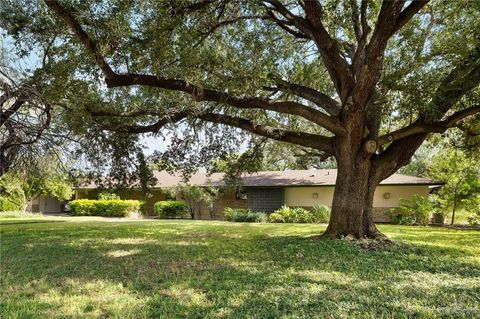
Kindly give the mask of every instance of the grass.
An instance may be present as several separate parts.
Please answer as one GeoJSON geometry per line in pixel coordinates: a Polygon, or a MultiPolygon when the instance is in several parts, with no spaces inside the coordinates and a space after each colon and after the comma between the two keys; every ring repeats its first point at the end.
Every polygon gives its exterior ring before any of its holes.
{"type": "Polygon", "coordinates": [[[22,218],[41,218],[44,216],[40,213],[34,213],[22,211],[0,211],[0,219],[22,218]]]}
{"type": "Polygon", "coordinates": [[[1,220],[1,318],[312,318],[480,318],[480,231],[472,230],[382,225],[381,230],[401,244],[379,251],[364,251],[349,241],[318,241],[307,238],[324,230],[325,225],[252,224],[200,221],[148,221],[108,222],[85,218],[1,220]]]}

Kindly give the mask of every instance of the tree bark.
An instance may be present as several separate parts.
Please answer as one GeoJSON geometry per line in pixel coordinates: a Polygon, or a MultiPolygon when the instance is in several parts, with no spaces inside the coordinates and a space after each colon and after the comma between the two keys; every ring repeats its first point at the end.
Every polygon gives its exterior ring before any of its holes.
{"type": "Polygon", "coordinates": [[[372,132],[365,128],[365,117],[359,105],[354,106],[351,100],[346,103],[345,108],[352,111],[344,115],[343,120],[347,134],[343,137],[336,139],[335,155],[337,162],[337,176],[335,187],[330,220],[326,231],[322,236],[328,238],[338,238],[346,236],[350,236],[358,239],[363,238],[376,238],[385,237],[376,227],[373,221],[373,198],[376,187],[380,181],[376,172],[376,168],[372,161],[372,156],[376,153],[377,144],[370,138],[376,135],[376,132],[372,132]]]}
{"type": "Polygon", "coordinates": [[[455,214],[456,210],[457,194],[457,188],[455,188],[455,190],[453,202],[452,214],[451,225],[454,225],[455,214]]]}
{"type": "Polygon", "coordinates": [[[332,211],[328,227],[323,236],[329,238],[337,238],[349,236],[359,239],[362,238],[383,238],[385,237],[376,227],[373,220],[373,197],[377,183],[374,177],[370,173],[370,161],[367,159],[355,166],[347,168],[339,166],[332,206],[332,211]]]}

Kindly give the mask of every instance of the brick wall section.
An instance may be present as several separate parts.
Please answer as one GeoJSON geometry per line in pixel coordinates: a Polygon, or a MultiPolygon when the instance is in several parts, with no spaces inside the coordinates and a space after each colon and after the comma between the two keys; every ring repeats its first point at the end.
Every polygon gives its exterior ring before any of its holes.
{"type": "Polygon", "coordinates": [[[222,194],[215,204],[213,208],[213,217],[210,211],[206,206],[201,209],[200,217],[196,219],[203,219],[212,220],[210,219],[219,220],[224,220],[224,209],[227,207],[242,209],[247,209],[247,200],[237,199],[235,193],[229,193],[225,194],[222,194]]]}
{"type": "Polygon", "coordinates": [[[379,223],[390,223],[391,221],[391,220],[390,216],[386,215],[386,213],[384,213],[390,209],[389,207],[374,207],[373,210],[373,218],[374,222],[379,223]]]}
{"type": "Polygon", "coordinates": [[[247,202],[248,208],[253,211],[260,212],[265,212],[269,213],[274,211],[281,207],[284,203],[284,189],[279,187],[277,188],[256,188],[247,188],[247,202]]]}

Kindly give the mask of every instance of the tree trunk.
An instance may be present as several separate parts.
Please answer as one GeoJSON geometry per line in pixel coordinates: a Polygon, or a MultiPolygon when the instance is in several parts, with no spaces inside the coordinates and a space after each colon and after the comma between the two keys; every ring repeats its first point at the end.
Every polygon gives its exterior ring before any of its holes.
{"type": "Polygon", "coordinates": [[[453,202],[452,217],[451,221],[451,225],[454,225],[455,214],[456,210],[457,195],[457,191],[455,190],[453,202]]]}
{"type": "Polygon", "coordinates": [[[348,168],[339,166],[332,206],[332,210],[329,224],[326,231],[323,236],[330,238],[338,238],[344,236],[351,236],[355,238],[374,238],[385,237],[377,229],[373,221],[373,196],[377,183],[371,178],[369,173],[370,164],[368,160],[358,166],[348,168]]]}
{"type": "Polygon", "coordinates": [[[348,115],[346,126],[347,135],[342,139],[337,140],[335,155],[337,162],[337,175],[330,219],[327,229],[323,236],[329,238],[339,238],[343,236],[350,236],[358,239],[363,238],[377,238],[385,236],[378,231],[373,221],[373,198],[376,187],[380,181],[377,181],[374,168],[371,159],[376,150],[376,144],[366,137],[373,133],[364,131],[364,124],[363,113],[359,112],[354,112],[348,115]]]}

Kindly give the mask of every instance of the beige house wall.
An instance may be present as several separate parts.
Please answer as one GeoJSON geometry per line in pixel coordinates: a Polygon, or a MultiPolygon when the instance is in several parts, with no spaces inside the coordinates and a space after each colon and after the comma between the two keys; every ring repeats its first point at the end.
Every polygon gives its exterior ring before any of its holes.
{"type": "Polygon", "coordinates": [[[327,186],[323,187],[284,187],[284,202],[286,206],[291,206],[293,207],[298,206],[305,207],[309,207],[317,205],[322,205],[331,206],[332,204],[334,187],[327,186]],[[314,194],[317,194],[318,198],[314,198],[314,194]]]}
{"type": "Polygon", "coordinates": [[[421,196],[429,196],[429,189],[428,185],[390,185],[388,186],[378,186],[375,192],[373,206],[376,207],[398,207],[400,199],[409,199],[413,197],[413,195],[417,194],[421,196]],[[387,193],[390,195],[388,199],[385,198],[387,193]]]}
{"type": "MultiPolygon", "coordinates": [[[[375,192],[373,206],[374,208],[373,213],[375,222],[389,222],[391,218],[384,213],[390,208],[399,206],[400,199],[405,198],[411,198],[416,194],[423,196],[428,196],[429,192],[429,188],[428,185],[389,185],[387,186],[378,186],[375,192]]],[[[295,207],[310,207],[321,204],[331,207],[333,199],[334,186],[326,186],[324,187],[285,187],[285,205],[295,207]]]]}
{"type": "MultiPolygon", "coordinates": [[[[389,222],[390,218],[385,213],[390,207],[398,207],[401,198],[411,198],[415,193],[426,197],[429,193],[429,187],[426,185],[389,185],[387,186],[378,186],[374,195],[374,220],[377,222],[389,222]]],[[[320,204],[330,206],[332,205],[334,186],[317,186],[315,187],[284,187],[284,202],[286,206],[308,208],[320,204]]],[[[224,220],[224,207],[241,208],[245,209],[248,208],[246,199],[237,199],[234,192],[222,194],[215,204],[212,213],[208,207],[202,207],[200,215],[195,217],[197,219],[211,219],[224,220]]],[[[160,189],[155,189],[151,191],[152,195],[147,199],[146,206],[147,214],[154,215],[153,206],[156,201],[166,200],[166,194],[160,189]]],[[[97,199],[99,190],[76,190],[76,199],[86,198],[93,199],[97,199]]],[[[140,191],[134,190],[129,190],[119,194],[122,199],[135,199],[142,200],[142,195],[140,191]]]]}
{"type": "MultiPolygon", "coordinates": [[[[308,207],[321,204],[331,206],[333,198],[334,187],[328,186],[320,187],[285,187],[285,205],[290,206],[299,206],[308,207]]],[[[429,193],[429,188],[425,185],[391,185],[387,186],[378,186],[375,192],[373,207],[398,207],[400,198],[411,198],[414,194],[418,194],[422,196],[427,196],[429,193]],[[388,193],[390,195],[384,195],[388,193]]]]}

